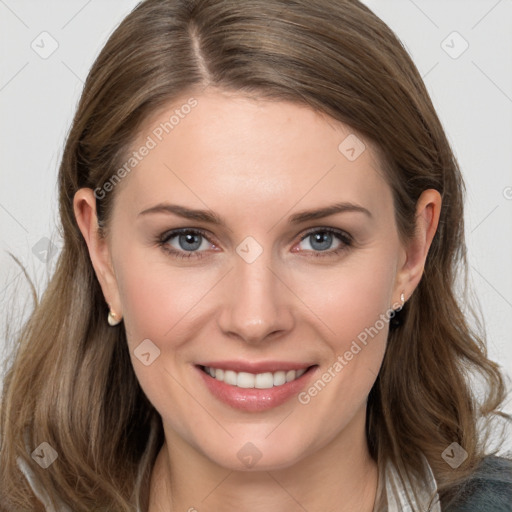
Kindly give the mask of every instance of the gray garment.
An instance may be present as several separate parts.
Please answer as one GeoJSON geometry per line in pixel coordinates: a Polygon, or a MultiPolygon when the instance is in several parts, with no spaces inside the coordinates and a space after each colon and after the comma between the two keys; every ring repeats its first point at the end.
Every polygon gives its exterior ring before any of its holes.
{"type": "Polygon", "coordinates": [[[483,461],[476,472],[464,484],[460,486],[459,491],[454,503],[446,507],[445,512],[512,512],[512,460],[506,458],[493,456],[488,456],[483,461]]]}

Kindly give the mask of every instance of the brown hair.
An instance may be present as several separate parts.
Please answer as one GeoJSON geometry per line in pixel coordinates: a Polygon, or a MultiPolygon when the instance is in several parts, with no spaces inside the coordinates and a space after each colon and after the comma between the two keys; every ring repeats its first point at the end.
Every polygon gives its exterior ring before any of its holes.
{"type": "MultiPolygon", "coordinates": [[[[388,460],[406,472],[422,477],[422,453],[435,473],[443,505],[449,500],[455,484],[473,471],[485,453],[476,420],[497,410],[506,395],[499,367],[488,359],[482,339],[470,327],[455,293],[457,272],[465,270],[465,246],[463,236],[463,182],[454,156],[419,73],[395,34],[358,0],[148,0],[139,4],[114,32],[91,68],[64,150],[59,175],[59,200],[64,244],[56,270],[42,298],[19,336],[15,357],[5,378],[1,412],[0,492],[3,510],[41,510],[41,506],[15,464],[19,457],[30,465],[52,501],[70,504],[75,512],[94,510],[133,511],[138,503],[146,511],[151,470],[163,437],[160,417],[142,392],[131,365],[123,327],[110,328],[106,322],[107,308],[73,212],[73,195],[81,187],[100,188],[117,172],[145,120],[171,101],[209,85],[266,99],[292,101],[308,106],[346,124],[380,149],[380,162],[394,194],[397,225],[404,240],[412,235],[415,224],[415,203],[423,190],[438,189],[443,199],[440,223],[428,256],[422,280],[401,313],[402,325],[390,331],[384,362],[368,400],[367,435],[371,453],[381,468],[388,460]],[[468,459],[456,472],[440,457],[444,449],[456,440],[468,453],[468,459]],[[29,455],[44,440],[58,452],[58,459],[45,471],[29,455]],[[488,393],[478,404],[466,377],[475,370],[485,379],[488,393]]],[[[107,228],[115,191],[98,200],[100,220],[107,228]]]]}

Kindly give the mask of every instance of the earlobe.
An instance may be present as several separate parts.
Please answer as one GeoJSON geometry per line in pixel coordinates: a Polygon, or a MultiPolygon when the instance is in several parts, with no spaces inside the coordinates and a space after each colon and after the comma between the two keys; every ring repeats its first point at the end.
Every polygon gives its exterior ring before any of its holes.
{"type": "Polygon", "coordinates": [[[73,203],[75,216],[80,230],[88,248],[90,259],[104,295],[106,301],[109,305],[110,311],[117,318],[121,318],[121,308],[117,284],[113,270],[111,260],[110,250],[106,239],[100,235],[97,217],[96,206],[96,202],[93,190],[88,188],[82,188],[76,192],[73,203]]]}
{"type": "Polygon", "coordinates": [[[432,189],[428,189],[423,192],[417,202],[415,219],[416,218],[415,232],[412,238],[407,245],[405,261],[397,277],[397,289],[404,290],[405,296],[409,298],[419,283],[421,279],[430,247],[438,226],[440,215],[442,200],[440,193],[436,190],[432,189]]]}

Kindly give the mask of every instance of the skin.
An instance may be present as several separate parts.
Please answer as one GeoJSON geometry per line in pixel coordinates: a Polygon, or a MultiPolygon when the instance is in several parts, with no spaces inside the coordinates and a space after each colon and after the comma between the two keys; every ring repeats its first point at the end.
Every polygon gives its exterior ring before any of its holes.
{"type": "MultiPolygon", "coordinates": [[[[208,88],[195,96],[199,104],[117,186],[110,229],[105,239],[98,236],[93,190],[79,189],[74,200],[75,214],[107,303],[124,322],[133,366],[143,390],[162,416],[166,438],[152,473],[150,511],[281,511],[326,510],[371,512],[378,483],[376,463],[370,458],[364,430],[367,396],[377,376],[386,347],[387,323],[306,406],[294,398],[268,412],[237,411],[213,397],[198,376],[194,365],[204,360],[269,360],[309,362],[319,365],[306,387],[324,374],[365,328],[375,325],[380,316],[410,297],[422,277],[425,260],[438,223],[441,201],[438,191],[425,190],[417,202],[417,227],[414,239],[402,244],[395,223],[391,189],[384,179],[373,147],[365,141],[366,150],[353,162],[337,149],[352,129],[306,107],[291,103],[259,100],[208,88]],[[155,241],[161,234],[176,228],[201,228],[208,235],[199,248],[204,258],[177,259],[155,241]],[[225,227],[163,213],[139,214],[162,202],[213,211],[225,220],[225,227]],[[296,225],[287,222],[291,214],[340,202],[360,205],[370,212],[347,211],[296,225]],[[333,235],[331,246],[322,252],[312,237],[301,239],[310,229],[333,228],[349,233],[353,241],[350,247],[333,235]],[[160,356],[147,367],[132,352],[146,338],[160,349],[160,356]],[[249,264],[235,250],[247,236],[253,236],[264,252],[249,264]],[[236,454],[249,441],[257,448],[262,457],[249,469],[236,454]],[[341,247],[340,254],[324,255],[341,247]]],[[[148,118],[134,147],[138,148],[157,125],[166,120],[190,95],[148,118]]],[[[177,236],[166,244],[184,253],[177,236]]]]}

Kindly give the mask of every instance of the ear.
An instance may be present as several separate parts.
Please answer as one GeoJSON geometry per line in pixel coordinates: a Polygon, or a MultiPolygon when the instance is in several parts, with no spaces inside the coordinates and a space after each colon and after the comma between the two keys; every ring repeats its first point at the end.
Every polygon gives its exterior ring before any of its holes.
{"type": "MultiPolygon", "coordinates": [[[[423,192],[417,202],[415,219],[416,218],[415,232],[412,238],[404,248],[405,252],[403,262],[398,271],[397,276],[394,296],[399,297],[401,293],[404,293],[404,299],[408,300],[419,283],[423,274],[426,260],[430,247],[438,226],[441,208],[442,200],[440,193],[436,190],[432,189],[428,189],[423,192]]],[[[394,304],[402,302],[399,300],[395,300],[394,304]]]]}
{"type": "Polygon", "coordinates": [[[106,301],[113,312],[120,318],[122,314],[118,288],[112,264],[110,249],[107,239],[100,235],[96,207],[96,200],[93,190],[89,188],[82,188],[75,193],[73,205],[75,215],[78,225],[87,245],[91,261],[104,295],[106,301]]]}

